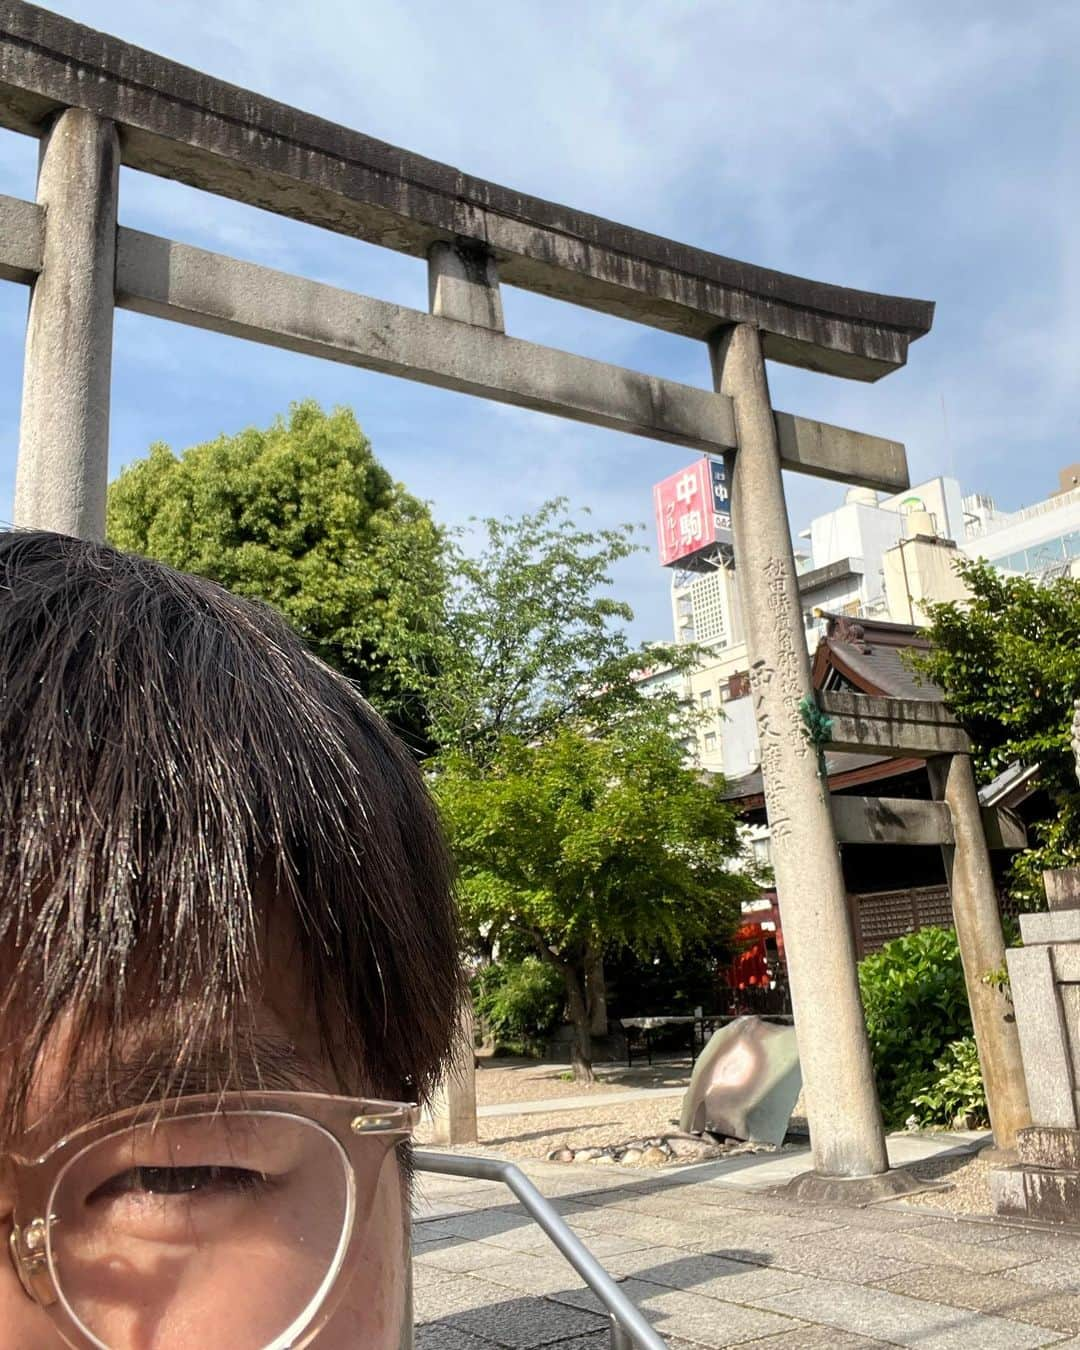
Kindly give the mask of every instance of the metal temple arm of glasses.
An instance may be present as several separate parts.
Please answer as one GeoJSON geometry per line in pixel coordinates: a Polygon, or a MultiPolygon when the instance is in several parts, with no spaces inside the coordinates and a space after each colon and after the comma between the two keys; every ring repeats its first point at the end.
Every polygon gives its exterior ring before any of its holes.
{"type": "Polygon", "coordinates": [[[495,1159],[418,1150],[412,1155],[416,1170],[437,1174],[501,1182],[508,1187],[606,1308],[610,1317],[612,1350],[628,1350],[635,1345],[642,1350],[669,1350],[666,1344],[603,1268],[521,1170],[511,1163],[495,1159]]]}

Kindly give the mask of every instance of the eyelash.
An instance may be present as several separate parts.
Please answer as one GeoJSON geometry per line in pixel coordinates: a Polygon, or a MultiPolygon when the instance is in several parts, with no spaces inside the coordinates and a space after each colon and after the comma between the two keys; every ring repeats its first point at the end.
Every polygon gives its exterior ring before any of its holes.
{"type": "Polygon", "coordinates": [[[270,1184],[271,1178],[266,1174],[248,1169],[211,1165],[172,1168],[164,1167],[136,1167],[119,1174],[96,1189],[89,1198],[89,1202],[137,1193],[163,1196],[190,1195],[210,1189],[218,1193],[255,1191],[270,1184]]]}

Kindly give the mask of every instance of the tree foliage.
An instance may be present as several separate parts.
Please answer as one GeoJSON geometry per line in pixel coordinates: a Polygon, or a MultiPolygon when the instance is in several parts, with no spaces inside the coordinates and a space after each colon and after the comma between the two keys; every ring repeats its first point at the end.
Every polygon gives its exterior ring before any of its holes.
{"type": "Polygon", "coordinates": [[[576,1036],[575,1062],[582,1077],[590,1077],[590,992],[599,1007],[599,971],[605,951],[680,952],[687,942],[730,930],[750,883],[729,869],[740,850],[736,817],[722,799],[722,788],[685,768],[682,741],[692,719],[673,695],[646,691],[640,676],[646,667],[688,668],[698,657],[694,647],[634,649],[625,631],[631,608],[611,596],[613,567],[636,550],[633,526],[595,531],[573,520],[562,499],[518,520],[487,519],[479,524],[480,548],[471,556],[455,548],[446,630],[436,658],[439,674],[429,694],[433,726],[443,747],[433,777],[459,865],[465,923],[483,945],[521,954],[523,943],[560,972],[576,1036]]]}
{"type": "Polygon", "coordinates": [[[968,602],[932,606],[931,652],[916,659],[917,667],[944,691],[948,704],[971,735],[980,776],[987,781],[1014,762],[1039,766],[1039,779],[1053,806],[1048,818],[1033,827],[1037,845],[1016,856],[1011,873],[1014,896],[1029,904],[1042,902],[1041,873],[1046,868],[1080,864],[1080,794],[1070,742],[1073,702],[1080,694],[1080,582],[1067,577],[1043,585],[1023,577],[1008,577],[984,562],[962,562],[957,567],[972,596],[968,602]]]}
{"type": "Polygon", "coordinates": [[[633,617],[629,605],[611,597],[612,567],[637,550],[633,526],[596,530],[580,527],[567,512],[565,500],[555,499],[519,519],[488,519],[478,522],[480,547],[471,554],[455,543],[449,560],[451,582],[433,681],[427,696],[436,741],[448,750],[482,765],[496,755],[506,735],[527,742],[553,734],[561,726],[584,721],[600,729],[641,700],[640,675],[645,664],[689,667],[697,652],[689,647],[657,647],[646,653],[630,644],[623,625],[633,617]]]}
{"type": "Polygon", "coordinates": [[[426,718],[421,689],[428,685],[445,590],[444,539],[426,506],[398,485],[376,459],[352,412],[342,407],[328,414],[311,401],[292,405],[288,418],[198,445],[176,456],[165,444],[155,444],[147,457],[127,467],[109,489],[108,535],[116,545],[213,579],[238,594],[270,602],[286,616],[316,653],[356,682],[371,702],[414,742],[425,738],[426,718]]]}
{"type": "Polygon", "coordinates": [[[499,1048],[515,1054],[540,1055],[561,1020],[565,1006],[565,989],[563,981],[553,966],[534,955],[526,955],[522,960],[503,960],[480,967],[471,981],[476,1014],[486,1025],[499,1048]]]}
{"type": "Polygon", "coordinates": [[[493,938],[505,933],[522,937],[562,974],[577,1038],[575,1063],[581,1077],[592,1076],[586,974],[606,948],[630,948],[643,955],[660,950],[676,956],[687,943],[730,932],[738,920],[740,901],[757,893],[750,879],[731,868],[740,851],[737,819],[717,782],[706,781],[686,764],[665,718],[643,705],[615,720],[600,736],[594,728],[564,722],[544,740],[529,742],[518,736],[506,737],[483,768],[461,751],[446,760],[435,784],[460,869],[465,922],[493,938]]]}

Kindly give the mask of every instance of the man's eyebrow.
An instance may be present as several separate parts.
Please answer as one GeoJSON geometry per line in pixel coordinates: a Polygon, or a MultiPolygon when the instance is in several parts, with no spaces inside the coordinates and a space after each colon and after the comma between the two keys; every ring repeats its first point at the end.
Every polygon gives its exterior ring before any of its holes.
{"type": "Polygon", "coordinates": [[[110,1055],[96,1055],[85,1063],[76,1065],[66,1076],[62,1093],[31,1127],[31,1133],[43,1133],[55,1140],[83,1125],[115,1112],[169,1098],[233,1091],[335,1091],[287,1038],[270,1033],[253,1033],[231,1052],[222,1046],[206,1050],[178,1064],[175,1040],[151,1032],[110,1055]]]}

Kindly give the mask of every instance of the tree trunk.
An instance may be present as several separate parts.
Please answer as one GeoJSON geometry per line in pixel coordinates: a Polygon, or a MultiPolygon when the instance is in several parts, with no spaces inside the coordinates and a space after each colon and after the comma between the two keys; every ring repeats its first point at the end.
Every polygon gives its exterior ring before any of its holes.
{"type": "Polygon", "coordinates": [[[571,1060],[575,1081],[585,1083],[595,1082],[592,1064],[592,1053],[590,1019],[584,991],[584,979],[573,965],[562,965],[562,972],[566,986],[570,1019],[575,1033],[571,1048],[571,1060]]]}
{"type": "Polygon", "coordinates": [[[608,1030],[608,1016],[603,955],[602,951],[589,954],[586,964],[586,996],[590,1019],[590,1029],[593,1036],[606,1037],[608,1030]]]}

